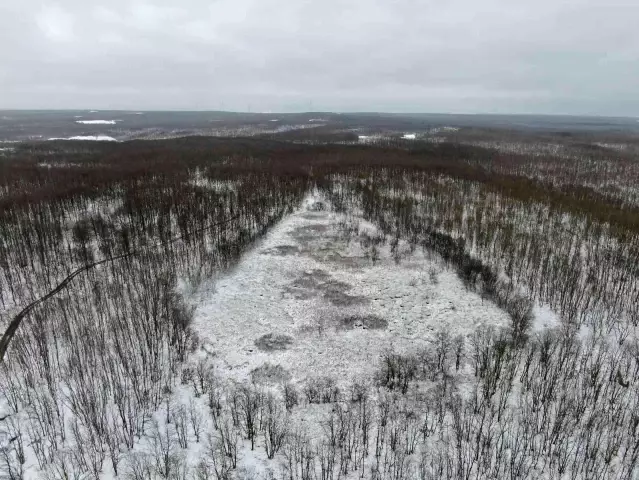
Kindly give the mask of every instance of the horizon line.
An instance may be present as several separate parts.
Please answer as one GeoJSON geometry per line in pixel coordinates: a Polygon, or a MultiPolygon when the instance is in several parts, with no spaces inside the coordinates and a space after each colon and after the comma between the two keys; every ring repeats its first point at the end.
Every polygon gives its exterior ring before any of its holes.
{"type": "Polygon", "coordinates": [[[626,119],[639,119],[639,115],[632,116],[628,115],[561,113],[539,113],[517,112],[504,113],[486,112],[434,112],[425,111],[421,112],[358,110],[343,110],[339,111],[323,110],[312,111],[306,110],[282,112],[274,111],[262,111],[258,112],[237,110],[195,109],[147,109],[89,108],[0,108],[0,112],[80,112],[93,113],[110,112],[153,113],[219,113],[245,115],[308,115],[312,114],[353,115],[406,115],[463,116],[534,116],[557,117],[613,118],[626,119]]]}

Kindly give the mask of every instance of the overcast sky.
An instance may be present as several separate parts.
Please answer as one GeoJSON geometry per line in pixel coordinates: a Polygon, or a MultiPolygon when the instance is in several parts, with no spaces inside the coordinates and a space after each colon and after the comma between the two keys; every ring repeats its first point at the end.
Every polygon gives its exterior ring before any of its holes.
{"type": "Polygon", "coordinates": [[[209,109],[268,111],[294,111],[305,110],[488,113],[554,113],[639,116],[639,0],[179,0],[96,0],[0,0],[0,108],[209,109]]]}

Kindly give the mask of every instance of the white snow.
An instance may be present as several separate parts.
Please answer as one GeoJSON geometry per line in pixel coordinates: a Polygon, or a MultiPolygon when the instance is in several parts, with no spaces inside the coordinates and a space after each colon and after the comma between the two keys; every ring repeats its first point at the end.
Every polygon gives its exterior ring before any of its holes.
{"type": "Polygon", "coordinates": [[[433,134],[435,134],[445,132],[456,132],[460,130],[458,127],[446,126],[442,126],[444,127],[436,127],[429,129],[428,133],[433,134]]]}
{"type": "Polygon", "coordinates": [[[359,220],[358,234],[349,243],[338,226],[346,217],[323,211],[315,211],[302,209],[281,222],[254,251],[248,253],[231,273],[201,286],[189,299],[196,308],[194,326],[206,354],[215,356],[230,378],[246,380],[253,370],[266,364],[280,365],[292,375],[293,381],[302,382],[309,376],[327,375],[346,383],[355,375],[368,375],[377,370],[382,355],[389,349],[413,354],[426,347],[436,331],[443,328],[452,334],[469,333],[481,324],[507,325],[509,320],[505,313],[476,294],[468,292],[456,275],[443,269],[437,261],[428,259],[420,250],[412,254],[404,243],[399,246],[403,258],[397,265],[391,256],[388,245],[379,247],[379,260],[374,263],[370,257],[372,252],[359,245],[365,230],[374,231],[374,226],[359,220]],[[254,342],[267,334],[288,336],[292,342],[286,350],[261,351],[254,342]],[[347,317],[373,315],[388,322],[386,329],[365,328],[360,323],[349,329],[343,327],[347,317]]]}
{"type": "Polygon", "coordinates": [[[627,150],[629,146],[628,144],[618,143],[594,142],[596,143],[593,144],[602,148],[605,148],[617,151],[622,151],[627,150]]]}
{"type": "Polygon", "coordinates": [[[116,120],[76,120],[75,124],[76,123],[81,124],[94,125],[101,124],[99,125],[103,125],[112,124],[110,125],[116,124],[116,120]]]}
{"type": "Polygon", "coordinates": [[[561,320],[555,311],[554,311],[547,305],[543,305],[535,304],[533,308],[533,313],[534,317],[533,328],[534,331],[541,331],[554,328],[560,326],[561,320]]]}
{"type": "Polygon", "coordinates": [[[416,134],[412,133],[406,133],[401,137],[404,139],[414,140],[416,138],[416,134]]]}
{"type": "Polygon", "coordinates": [[[373,143],[381,141],[388,137],[385,136],[380,134],[373,134],[371,135],[358,135],[358,142],[361,143],[373,143]]]}
{"type": "Polygon", "coordinates": [[[99,135],[95,136],[74,136],[69,138],[69,140],[83,140],[102,141],[118,141],[114,138],[109,136],[103,135],[99,135]]]}
{"type": "Polygon", "coordinates": [[[48,141],[61,140],[71,140],[94,141],[118,141],[114,138],[106,135],[98,135],[96,136],[76,136],[65,138],[49,138],[48,141]]]}

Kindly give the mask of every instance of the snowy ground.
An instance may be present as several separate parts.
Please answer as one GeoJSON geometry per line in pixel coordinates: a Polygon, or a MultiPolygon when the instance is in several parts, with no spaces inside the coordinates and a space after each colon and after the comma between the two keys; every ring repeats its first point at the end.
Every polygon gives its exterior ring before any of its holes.
{"type": "Polygon", "coordinates": [[[88,136],[75,136],[67,138],[49,138],[48,141],[61,140],[69,140],[92,141],[117,141],[116,139],[110,136],[104,135],[92,135],[88,136]]]}
{"type": "Polygon", "coordinates": [[[95,125],[113,125],[117,124],[115,120],[76,120],[76,123],[80,124],[95,125]]]}
{"type": "MultiPolygon", "coordinates": [[[[379,259],[373,263],[370,247],[364,248],[359,241],[375,231],[373,226],[359,219],[357,232],[349,242],[342,227],[345,217],[326,211],[316,211],[316,198],[311,196],[300,210],[287,218],[272,230],[264,241],[245,256],[232,272],[200,286],[189,298],[196,308],[194,326],[202,344],[201,355],[215,356],[225,376],[239,380],[249,379],[252,371],[268,364],[284,367],[276,374],[299,383],[312,376],[332,376],[340,382],[348,382],[355,377],[369,377],[379,366],[379,360],[385,351],[415,352],[426,346],[436,330],[444,328],[454,334],[471,332],[480,324],[508,325],[508,317],[503,311],[466,289],[456,275],[419,250],[411,254],[407,245],[398,245],[403,257],[397,264],[388,245],[379,246],[379,259]]],[[[279,383],[282,378],[268,378],[279,383]]]]}

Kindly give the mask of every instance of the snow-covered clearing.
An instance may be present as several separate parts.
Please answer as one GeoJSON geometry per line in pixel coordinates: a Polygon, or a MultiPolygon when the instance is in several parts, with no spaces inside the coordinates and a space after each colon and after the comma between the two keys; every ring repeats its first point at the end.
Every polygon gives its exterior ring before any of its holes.
{"type": "Polygon", "coordinates": [[[117,141],[116,139],[110,136],[104,135],[96,135],[92,136],[76,136],[65,138],[49,138],[48,141],[61,140],[68,140],[91,141],[117,141]]]}
{"type": "Polygon", "coordinates": [[[116,120],[77,120],[74,122],[80,124],[95,125],[112,125],[116,124],[116,120]]]}
{"type": "Polygon", "coordinates": [[[542,332],[548,329],[558,328],[561,324],[561,320],[557,314],[547,305],[535,304],[533,309],[534,321],[532,327],[534,332],[542,332]]]}
{"type": "Polygon", "coordinates": [[[595,142],[594,145],[598,146],[599,147],[617,151],[622,151],[627,150],[629,146],[628,144],[620,143],[595,142]]]}
{"type": "Polygon", "coordinates": [[[233,271],[215,281],[206,282],[189,297],[196,308],[194,326],[202,345],[201,355],[212,355],[230,379],[245,380],[268,364],[282,366],[280,373],[296,382],[302,382],[309,377],[329,375],[345,383],[356,377],[369,377],[379,366],[381,356],[389,350],[404,353],[415,353],[427,346],[435,331],[444,328],[452,334],[469,333],[481,324],[508,325],[506,313],[467,290],[456,276],[419,250],[411,253],[406,245],[400,243],[401,258],[397,264],[388,245],[378,247],[377,253],[360,245],[376,228],[359,219],[357,231],[350,241],[343,228],[346,216],[317,209],[317,198],[310,196],[300,210],[288,217],[272,230],[263,242],[245,256],[233,271]]]}

